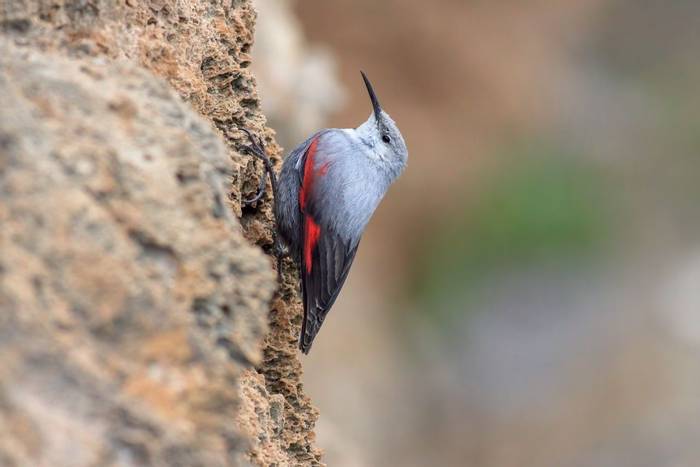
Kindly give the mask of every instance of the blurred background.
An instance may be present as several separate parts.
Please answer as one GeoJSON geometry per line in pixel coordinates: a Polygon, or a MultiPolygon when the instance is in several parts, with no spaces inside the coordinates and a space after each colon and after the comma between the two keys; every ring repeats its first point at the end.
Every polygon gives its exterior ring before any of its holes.
{"type": "Polygon", "coordinates": [[[316,430],[330,466],[700,466],[700,65],[700,3],[694,0],[466,1],[371,0],[303,1],[258,0],[259,19],[253,65],[258,77],[265,111],[286,151],[320,128],[357,126],[372,110],[358,71],[366,70],[382,103],[401,128],[410,152],[408,169],[387,195],[368,228],[348,282],[304,363],[306,388],[322,413],[316,430]]]}

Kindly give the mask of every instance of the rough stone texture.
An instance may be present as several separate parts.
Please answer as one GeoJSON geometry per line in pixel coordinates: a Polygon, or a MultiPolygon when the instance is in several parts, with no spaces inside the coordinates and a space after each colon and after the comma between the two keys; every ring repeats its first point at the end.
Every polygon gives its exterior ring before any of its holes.
{"type": "Polygon", "coordinates": [[[130,459],[136,463],[170,464],[181,455],[183,464],[225,465],[230,458],[228,446],[241,438],[224,414],[235,415],[237,364],[260,359],[256,343],[265,332],[264,308],[273,290],[272,275],[264,256],[246,243],[230,211],[224,206],[227,159],[225,149],[208,124],[186,107],[162,82],[127,64],[101,65],[93,60],[71,61],[4,46],[0,55],[0,113],[2,148],[0,190],[2,301],[2,405],[19,423],[4,423],[3,443],[11,464],[104,465],[130,459]]]}
{"type": "Polygon", "coordinates": [[[249,243],[270,250],[273,227],[269,196],[255,207],[242,209],[240,200],[254,192],[262,166],[238,151],[245,141],[238,127],[242,125],[263,136],[276,163],[281,155],[260,112],[254,81],[248,70],[255,14],[247,1],[128,0],[121,2],[90,0],[27,1],[9,0],[0,3],[1,50],[0,55],[0,224],[0,418],[13,422],[0,424],[0,463],[66,465],[238,465],[247,459],[258,465],[317,465],[321,461],[312,430],[318,414],[302,391],[296,341],[301,319],[295,270],[286,262],[282,287],[267,310],[275,285],[271,262],[249,243]],[[269,310],[269,332],[263,340],[269,310]]]}

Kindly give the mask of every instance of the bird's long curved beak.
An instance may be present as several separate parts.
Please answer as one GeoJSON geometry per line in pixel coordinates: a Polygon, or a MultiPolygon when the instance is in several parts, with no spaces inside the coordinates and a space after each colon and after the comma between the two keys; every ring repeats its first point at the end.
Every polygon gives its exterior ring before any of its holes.
{"type": "Polygon", "coordinates": [[[367,77],[363,71],[360,71],[365,84],[372,104],[375,117],[379,122],[381,113],[381,107],[371,84],[367,77]]]}

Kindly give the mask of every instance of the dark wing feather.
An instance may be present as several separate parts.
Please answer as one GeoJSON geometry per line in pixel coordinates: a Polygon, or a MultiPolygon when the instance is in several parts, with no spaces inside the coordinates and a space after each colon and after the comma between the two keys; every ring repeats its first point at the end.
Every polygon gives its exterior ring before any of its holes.
{"type": "Polygon", "coordinates": [[[299,346],[303,353],[308,354],[313,341],[330,309],[335,301],[346,279],[356,253],[358,244],[351,247],[337,235],[328,229],[322,228],[321,233],[312,255],[312,267],[309,273],[302,263],[301,271],[304,307],[304,319],[300,337],[299,346]]]}

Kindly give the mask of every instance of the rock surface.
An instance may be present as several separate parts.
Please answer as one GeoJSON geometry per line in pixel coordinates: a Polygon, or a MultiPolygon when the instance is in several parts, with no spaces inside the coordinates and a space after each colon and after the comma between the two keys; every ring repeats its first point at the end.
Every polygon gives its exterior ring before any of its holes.
{"type": "Polygon", "coordinates": [[[280,151],[259,110],[254,80],[248,71],[255,15],[248,2],[158,1],[8,1],[0,5],[0,282],[0,420],[0,460],[1,465],[289,465],[315,465],[321,462],[312,431],[317,415],[300,386],[301,367],[295,349],[300,317],[295,274],[287,263],[279,293],[272,297],[276,286],[272,262],[252,243],[269,250],[273,225],[268,196],[257,206],[241,209],[241,201],[255,190],[262,166],[239,152],[244,141],[240,125],[262,135],[277,163],[280,151]]]}

